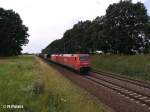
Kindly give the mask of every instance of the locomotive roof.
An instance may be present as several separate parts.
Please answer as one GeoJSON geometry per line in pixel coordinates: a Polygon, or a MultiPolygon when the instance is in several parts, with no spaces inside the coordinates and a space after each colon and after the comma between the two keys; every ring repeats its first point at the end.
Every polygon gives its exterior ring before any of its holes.
{"type": "Polygon", "coordinates": [[[58,54],[60,55],[56,54],[51,55],[54,56],[89,56],[89,54],[58,54]]]}

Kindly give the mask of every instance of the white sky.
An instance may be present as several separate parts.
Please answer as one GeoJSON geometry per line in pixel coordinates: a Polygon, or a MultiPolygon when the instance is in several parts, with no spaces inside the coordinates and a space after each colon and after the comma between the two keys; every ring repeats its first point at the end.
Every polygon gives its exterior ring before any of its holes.
{"type": "MultiPolygon", "coordinates": [[[[121,0],[0,0],[0,7],[4,8],[5,9],[12,9],[20,15],[22,19],[24,24],[29,28],[28,34],[29,32],[30,37],[28,38],[30,43],[23,47],[23,52],[36,53],[41,51],[41,49],[45,48],[49,43],[56,39],[58,39],[62,37],[64,32],[68,29],[72,28],[73,25],[82,20],[92,20],[96,18],[98,16],[104,15],[106,10],[110,3],[111,4],[117,2],[121,0]]],[[[150,1],[148,0],[133,0],[133,2],[142,1],[146,6],[148,10],[149,13],[150,11],[150,1]]]]}

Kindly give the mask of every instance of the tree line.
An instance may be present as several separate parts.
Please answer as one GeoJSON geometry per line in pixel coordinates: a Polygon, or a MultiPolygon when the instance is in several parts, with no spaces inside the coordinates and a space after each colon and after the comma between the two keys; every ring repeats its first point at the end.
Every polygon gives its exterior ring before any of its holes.
{"type": "Polygon", "coordinates": [[[70,29],[66,31],[61,39],[54,40],[53,42],[49,44],[46,48],[41,51],[44,53],[49,53],[47,54],[56,53],[91,53],[98,50],[105,52],[103,53],[122,54],[126,54],[145,53],[149,53],[150,51],[150,18],[147,13],[147,10],[143,3],[139,2],[133,4],[131,0],[127,0],[123,1],[121,0],[120,2],[109,5],[109,6],[106,10],[106,14],[103,16],[99,16],[97,17],[93,20],[80,21],[76,24],[70,29]]]}
{"type": "Polygon", "coordinates": [[[22,20],[21,19],[19,14],[12,10],[6,10],[2,8],[0,8],[0,56],[13,56],[21,54],[22,48],[22,46],[28,43],[28,41],[27,37],[29,36],[27,32],[29,28],[24,25],[22,20]]]}

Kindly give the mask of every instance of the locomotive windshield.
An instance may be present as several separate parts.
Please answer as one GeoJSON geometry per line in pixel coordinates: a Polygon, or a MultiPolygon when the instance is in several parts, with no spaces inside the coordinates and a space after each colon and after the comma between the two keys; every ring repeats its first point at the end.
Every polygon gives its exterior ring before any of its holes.
{"type": "Polygon", "coordinates": [[[80,60],[83,61],[88,61],[89,57],[90,56],[80,56],[80,60]]]}

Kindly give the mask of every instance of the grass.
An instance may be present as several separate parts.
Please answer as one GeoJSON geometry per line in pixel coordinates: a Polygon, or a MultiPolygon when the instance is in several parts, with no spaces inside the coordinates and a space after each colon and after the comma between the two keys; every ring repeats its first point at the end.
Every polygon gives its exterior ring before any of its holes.
{"type": "Polygon", "coordinates": [[[87,93],[76,86],[64,77],[58,72],[43,62],[33,56],[23,56],[19,57],[14,57],[10,58],[0,59],[0,108],[0,112],[106,112],[103,107],[99,105],[93,100],[89,97],[88,93],[87,93]],[[7,105],[23,105],[23,108],[19,109],[9,108],[5,108],[3,107],[7,105]]]}
{"type": "Polygon", "coordinates": [[[139,79],[147,81],[150,81],[150,55],[137,55],[127,56],[111,55],[105,55],[107,56],[101,55],[93,55],[92,54],[91,59],[92,68],[96,70],[102,70],[116,73],[120,73],[119,74],[128,76],[132,78],[139,79]]]}

